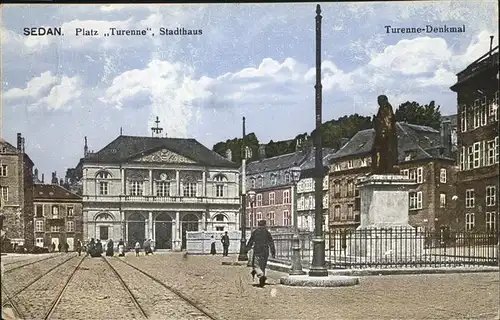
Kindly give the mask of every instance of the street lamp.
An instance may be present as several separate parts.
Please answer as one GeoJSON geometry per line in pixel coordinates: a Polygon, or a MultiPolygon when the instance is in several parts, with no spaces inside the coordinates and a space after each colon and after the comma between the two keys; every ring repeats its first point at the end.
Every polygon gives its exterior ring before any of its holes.
{"type": "Polygon", "coordinates": [[[298,216],[297,203],[297,185],[300,179],[301,169],[300,167],[292,167],[290,170],[292,175],[293,185],[293,221],[293,229],[294,231],[292,241],[292,264],[291,268],[289,272],[290,275],[304,275],[305,273],[302,269],[301,259],[300,252],[300,244],[298,232],[298,222],[297,214],[298,216]]]}
{"type": "Polygon", "coordinates": [[[242,146],[240,150],[242,159],[241,185],[241,214],[240,225],[241,229],[240,250],[238,257],[238,261],[247,261],[248,258],[246,250],[246,203],[247,205],[246,196],[246,154],[245,137],[246,133],[245,116],[242,119],[242,146]]]}
{"type": "MultiPolygon", "coordinates": [[[[255,197],[255,191],[251,190],[247,193],[250,203],[250,211],[251,223],[250,227],[253,228],[255,217],[254,209],[255,197]]],[[[251,248],[248,252],[248,258],[247,256],[248,261],[247,263],[247,267],[252,267],[253,265],[253,249],[251,248]]]]}

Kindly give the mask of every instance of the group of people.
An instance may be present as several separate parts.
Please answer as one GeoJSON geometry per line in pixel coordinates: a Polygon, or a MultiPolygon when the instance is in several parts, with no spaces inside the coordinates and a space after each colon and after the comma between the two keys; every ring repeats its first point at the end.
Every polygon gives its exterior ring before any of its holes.
{"type": "MultiPolygon", "coordinates": [[[[57,246],[58,252],[63,252],[68,253],[69,247],[68,243],[66,242],[62,243],[64,244],[60,243],[57,246]]],[[[51,245],[51,252],[56,252],[56,246],[54,242],[51,245]]]]}
{"type": "MultiPolygon", "coordinates": [[[[146,256],[150,254],[153,254],[152,241],[151,239],[148,239],[144,241],[143,245],[144,251],[146,256]]],[[[141,246],[139,241],[138,240],[135,244],[135,250],[136,256],[139,256],[140,254],[141,246]]]]}
{"type": "MultiPolygon", "coordinates": [[[[102,256],[103,250],[102,243],[100,239],[95,240],[92,237],[88,244],[87,248],[87,252],[90,257],[98,257],[102,256]]],[[[112,239],[109,239],[106,244],[105,255],[108,256],[114,256],[114,243],[112,239]]],[[[125,244],[122,238],[120,240],[117,247],[118,251],[118,256],[125,256],[125,244]]],[[[80,255],[81,250],[80,248],[79,255],[80,255]]]]}
{"type": "MultiPolygon", "coordinates": [[[[230,239],[229,238],[227,230],[224,235],[221,237],[221,241],[223,248],[223,256],[228,256],[229,247],[230,243],[230,239]]],[[[216,242],[214,237],[212,234],[211,238],[212,242],[211,243],[211,248],[210,252],[212,255],[216,255],[217,254],[216,249],[216,242]]]]}

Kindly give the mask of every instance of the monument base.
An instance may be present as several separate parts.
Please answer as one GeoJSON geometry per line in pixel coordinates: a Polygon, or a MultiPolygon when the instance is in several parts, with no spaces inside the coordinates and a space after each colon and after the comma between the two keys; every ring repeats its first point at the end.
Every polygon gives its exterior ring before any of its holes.
{"type": "Polygon", "coordinates": [[[284,285],[290,286],[307,287],[341,287],[359,285],[359,278],[355,277],[345,276],[333,276],[317,277],[313,277],[306,275],[290,275],[280,279],[280,283],[284,285]]]}

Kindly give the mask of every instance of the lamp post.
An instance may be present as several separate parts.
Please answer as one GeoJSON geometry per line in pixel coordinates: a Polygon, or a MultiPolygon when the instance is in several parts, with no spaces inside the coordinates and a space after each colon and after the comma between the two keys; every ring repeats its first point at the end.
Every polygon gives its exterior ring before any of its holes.
{"type": "Polygon", "coordinates": [[[314,140],[315,154],[315,230],[313,240],[313,255],[311,267],[309,272],[309,276],[328,276],[328,271],[325,265],[325,241],[323,237],[323,209],[322,203],[323,197],[322,192],[322,188],[324,172],[322,152],[321,130],[322,120],[322,95],[321,72],[321,22],[322,18],[320,5],[318,3],[316,11],[316,80],[315,89],[316,93],[315,98],[316,127],[314,140]]]}
{"type": "Polygon", "coordinates": [[[294,231],[292,241],[292,264],[291,268],[289,272],[290,275],[304,275],[305,273],[302,269],[300,250],[300,244],[298,230],[298,219],[297,200],[297,185],[300,179],[301,169],[300,167],[294,167],[290,169],[292,175],[293,183],[292,187],[293,189],[293,203],[292,201],[293,209],[293,229],[294,231]]]}
{"type": "MultiPolygon", "coordinates": [[[[255,196],[255,191],[251,190],[247,193],[250,203],[250,214],[252,223],[250,227],[253,227],[255,216],[254,210],[255,196]]],[[[247,265],[248,267],[252,267],[253,265],[253,249],[251,249],[248,251],[248,255],[247,259],[248,259],[247,265]]]]}
{"type": "Polygon", "coordinates": [[[241,230],[240,249],[238,257],[238,261],[247,261],[248,259],[246,248],[246,202],[247,204],[246,197],[246,157],[245,134],[246,136],[245,129],[245,116],[242,119],[243,126],[242,127],[242,133],[243,133],[241,153],[242,161],[241,196],[241,220],[240,222],[241,230]]]}

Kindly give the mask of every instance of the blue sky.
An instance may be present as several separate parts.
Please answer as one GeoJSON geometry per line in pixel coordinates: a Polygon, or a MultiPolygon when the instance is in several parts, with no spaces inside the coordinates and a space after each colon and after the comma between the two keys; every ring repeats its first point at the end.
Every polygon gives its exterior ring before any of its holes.
{"type": "MultiPolygon", "coordinates": [[[[315,37],[315,4],[282,4],[141,5],[4,5],[2,31],[2,137],[14,145],[17,131],[26,137],[26,149],[36,166],[49,177],[52,170],[62,177],[66,168],[75,166],[83,153],[84,136],[88,137],[90,149],[97,151],[117,137],[121,127],[126,135],[149,135],[152,122],[157,115],[169,137],[193,137],[210,148],[217,142],[241,135],[241,117],[247,117],[247,132],[255,132],[262,142],[291,138],[314,128],[315,37]],[[134,29],[150,27],[156,35],[129,37],[75,37],[74,30],[79,27],[98,30],[101,34],[110,27],[134,29]],[[65,37],[23,37],[23,27],[62,26],[65,37]],[[171,28],[202,29],[202,36],[158,36],[159,27],[171,28]]],[[[494,45],[498,45],[498,1],[471,1],[322,3],[323,121],[355,112],[370,116],[377,110],[376,97],[385,93],[394,107],[408,100],[423,103],[435,100],[445,114],[456,113],[456,96],[449,88],[455,81],[457,73],[488,50],[491,35],[495,35],[494,45]],[[386,34],[384,26],[417,27],[427,25],[466,26],[466,33],[386,34]]]]}

